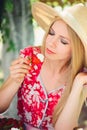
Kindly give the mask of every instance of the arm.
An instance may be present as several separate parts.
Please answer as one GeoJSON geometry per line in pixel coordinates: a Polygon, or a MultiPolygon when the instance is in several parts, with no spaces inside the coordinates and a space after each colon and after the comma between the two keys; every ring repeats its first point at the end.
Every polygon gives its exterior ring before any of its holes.
{"type": "Polygon", "coordinates": [[[24,76],[28,73],[29,67],[29,62],[28,64],[27,59],[23,58],[20,58],[16,59],[16,60],[12,62],[12,64],[10,68],[10,76],[8,78],[1,87],[0,90],[0,113],[4,112],[9,106],[11,102],[18,90],[21,85],[22,81],[23,83],[24,76]]]}
{"type": "Polygon", "coordinates": [[[74,81],[71,93],[70,94],[64,108],[59,117],[57,121],[55,126],[55,130],[65,130],[63,129],[68,130],[74,130],[72,129],[78,125],[78,121],[79,115],[81,111],[82,106],[85,98],[82,94],[84,88],[84,84],[87,83],[87,74],[85,73],[81,73],[77,75],[74,81]]]}

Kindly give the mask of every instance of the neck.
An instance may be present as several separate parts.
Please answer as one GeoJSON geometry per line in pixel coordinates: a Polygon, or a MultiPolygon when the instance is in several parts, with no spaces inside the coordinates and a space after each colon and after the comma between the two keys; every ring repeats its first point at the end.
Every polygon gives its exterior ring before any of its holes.
{"type": "Polygon", "coordinates": [[[63,73],[68,70],[69,66],[68,63],[67,63],[64,61],[59,61],[61,60],[57,61],[55,61],[51,60],[53,61],[46,59],[45,60],[43,65],[45,68],[46,69],[49,71],[51,70],[52,74],[56,74],[60,73],[64,72],[63,73]]]}

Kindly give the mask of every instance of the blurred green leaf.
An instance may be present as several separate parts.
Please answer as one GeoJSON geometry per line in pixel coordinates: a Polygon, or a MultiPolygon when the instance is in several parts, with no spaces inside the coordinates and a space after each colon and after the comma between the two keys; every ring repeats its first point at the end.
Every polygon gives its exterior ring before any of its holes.
{"type": "Polygon", "coordinates": [[[7,53],[8,52],[12,50],[15,51],[16,50],[14,42],[11,40],[10,39],[9,46],[7,49],[7,53]]]}
{"type": "Polygon", "coordinates": [[[11,12],[13,11],[13,5],[12,0],[6,0],[5,5],[5,9],[6,11],[11,12]]]}

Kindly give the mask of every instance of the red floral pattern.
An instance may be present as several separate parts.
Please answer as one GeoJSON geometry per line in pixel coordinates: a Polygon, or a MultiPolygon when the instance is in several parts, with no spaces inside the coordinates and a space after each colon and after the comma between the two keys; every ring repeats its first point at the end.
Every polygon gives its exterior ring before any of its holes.
{"type": "Polygon", "coordinates": [[[30,63],[29,65],[31,66],[31,70],[29,70],[29,74],[26,75],[22,84],[21,88],[19,89],[18,96],[18,114],[21,119],[24,122],[38,128],[42,128],[44,130],[51,130],[49,129],[53,128],[52,123],[52,117],[53,111],[55,106],[59,100],[63,91],[63,86],[59,89],[51,91],[52,92],[47,93],[44,86],[42,84],[40,78],[40,70],[43,63],[43,61],[40,61],[42,60],[38,58],[38,55],[42,55],[39,48],[37,47],[28,47],[21,51],[21,56],[26,57],[28,58],[30,63]]]}
{"type": "Polygon", "coordinates": [[[21,130],[24,130],[24,126],[22,121],[20,120],[15,120],[17,119],[2,117],[4,118],[0,118],[0,130],[11,130],[11,128],[17,128],[21,130]]]}

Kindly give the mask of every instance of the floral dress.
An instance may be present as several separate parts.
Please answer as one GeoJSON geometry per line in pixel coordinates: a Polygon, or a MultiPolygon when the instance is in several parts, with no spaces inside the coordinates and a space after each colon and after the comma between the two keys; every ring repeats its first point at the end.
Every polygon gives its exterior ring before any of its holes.
{"type": "Polygon", "coordinates": [[[64,88],[64,86],[57,87],[59,88],[54,90],[53,90],[48,93],[47,92],[44,85],[40,75],[40,70],[43,63],[43,55],[41,53],[39,48],[37,47],[28,47],[26,48],[20,52],[22,57],[24,57],[28,58],[29,62],[29,66],[31,66],[31,69],[30,69],[28,74],[26,75],[22,84],[18,92],[18,114],[20,118],[25,124],[30,125],[34,128],[39,128],[41,130],[53,130],[52,121],[52,116],[54,109],[55,106],[58,102],[63,92],[64,88]]]}

